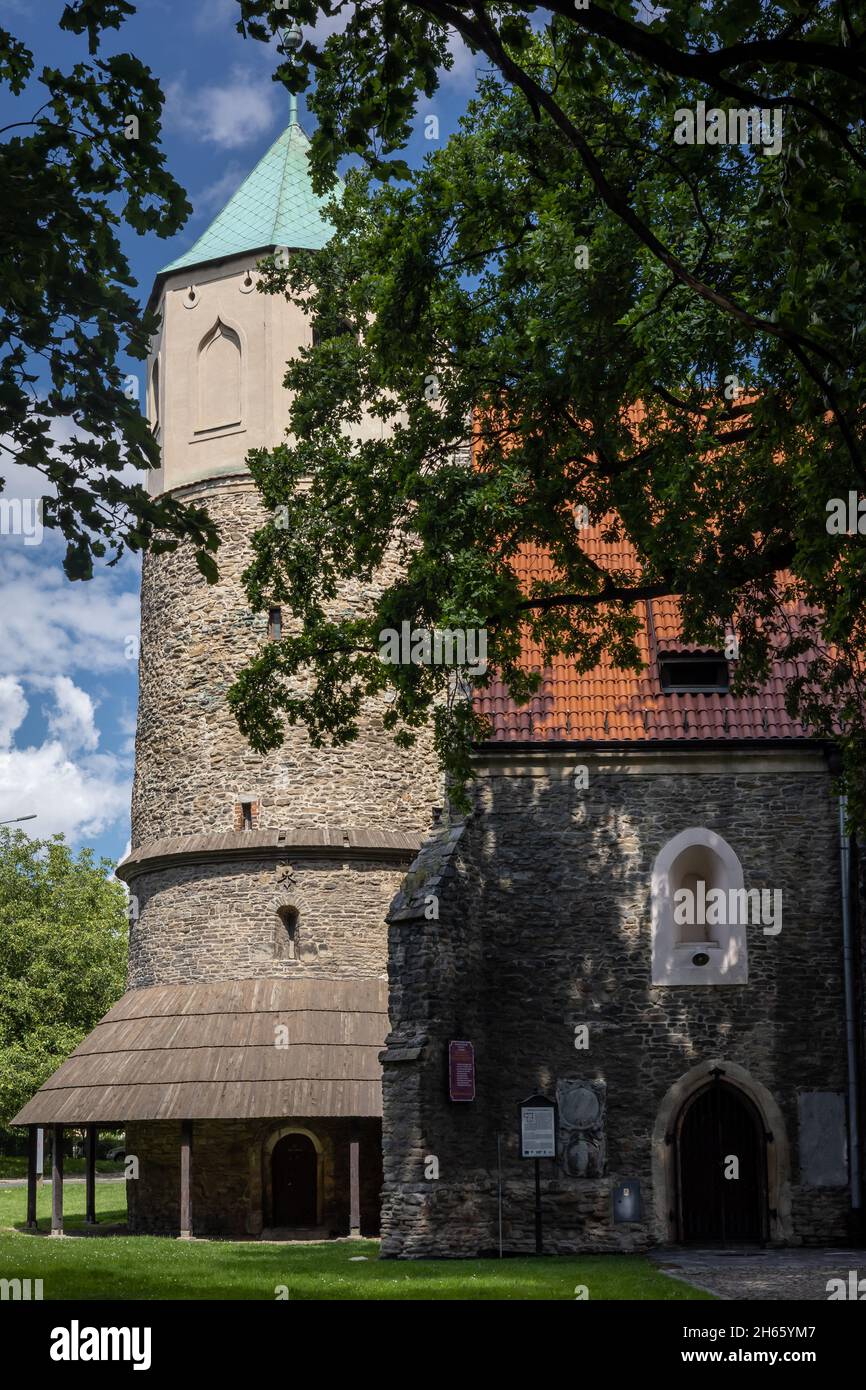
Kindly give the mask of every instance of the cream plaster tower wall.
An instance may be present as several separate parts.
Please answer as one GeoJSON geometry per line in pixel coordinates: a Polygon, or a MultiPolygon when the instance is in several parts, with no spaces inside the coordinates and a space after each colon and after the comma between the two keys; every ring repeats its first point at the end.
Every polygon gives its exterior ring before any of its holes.
{"type": "Polygon", "coordinates": [[[149,362],[149,407],[161,448],[162,468],[150,476],[150,491],[159,493],[208,478],[226,476],[243,472],[245,456],[251,448],[272,447],[285,436],[289,397],[282,384],[286,361],[309,343],[308,320],[281,297],[257,292],[256,256],[246,255],[167,275],[157,305],[163,322],[149,362]]]}

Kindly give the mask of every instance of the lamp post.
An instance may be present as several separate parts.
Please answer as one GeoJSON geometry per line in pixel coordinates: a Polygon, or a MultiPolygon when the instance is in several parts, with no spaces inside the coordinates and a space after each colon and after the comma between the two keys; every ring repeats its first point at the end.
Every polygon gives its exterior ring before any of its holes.
{"type": "Polygon", "coordinates": [[[37,818],[36,813],[16,818],[8,821],[0,822],[0,825],[5,825],[14,824],[37,818]]]}

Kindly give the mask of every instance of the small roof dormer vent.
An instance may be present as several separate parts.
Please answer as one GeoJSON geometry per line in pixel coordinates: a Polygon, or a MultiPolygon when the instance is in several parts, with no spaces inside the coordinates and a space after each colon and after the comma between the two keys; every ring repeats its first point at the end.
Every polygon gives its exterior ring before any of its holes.
{"type": "Polygon", "coordinates": [[[665,651],[658,654],[659,676],[662,692],[666,694],[689,693],[722,694],[729,692],[730,682],[728,663],[723,654],[712,651],[665,651]]]}

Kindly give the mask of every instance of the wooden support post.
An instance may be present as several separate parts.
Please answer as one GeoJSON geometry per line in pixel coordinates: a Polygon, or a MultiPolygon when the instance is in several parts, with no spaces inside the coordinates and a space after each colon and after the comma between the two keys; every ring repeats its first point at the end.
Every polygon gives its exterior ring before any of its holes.
{"type": "Polygon", "coordinates": [[[63,1148],[64,1126],[55,1124],[52,1128],[52,1205],[51,1236],[63,1237],[63,1148]]]}
{"type": "Polygon", "coordinates": [[[96,1172],[97,1126],[89,1123],[86,1128],[86,1144],[85,1149],[86,1171],[86,1204],[85,1225],[96,1225],[96,1206],[95,1202],[96,1172]]]}
{"type": "Polygon", "coordinates": [[[181,1127],[181,1177],[180,1200],[180,1238],[189,1239],[192,1235],[192,1211],[191,1190],[192,1168],[192,1120],[183,1120],[181,1127]]]}
{"type": "Polygon", "coordinates": [[[37,1202],[37,1164],[38,1126],[30,1125],[28,1132],[28,1173],[27,1196],[27,1230],[37,1230],[36,1206],[37,1202]]]}
{"type": "Polygon", "coordinates": [[[350,1141],[349,1152],[350,1198],[350,1237],[360,1237],[360,1194],[359,1171],[359,1141],[354,1139],[350,1141]]]}

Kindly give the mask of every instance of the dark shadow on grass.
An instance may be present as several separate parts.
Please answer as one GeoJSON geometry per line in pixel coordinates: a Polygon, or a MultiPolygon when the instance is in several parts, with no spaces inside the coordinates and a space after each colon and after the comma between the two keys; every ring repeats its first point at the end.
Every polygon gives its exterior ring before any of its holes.
{"type": "MultiPolygon", "coordinates": [[[[124,1208],[119,1208],[112,1212],[99,1212],[96,1225],[87,1224],[83,1216],[77,1215],[64,1219],[64,1236],[80,1236],[129,1235],[124,1208]]],[[[51,1218],[42,1216],[37,1219],[36,1230],[29,1229],[24,1222],[14,1222],[11,1228],[18,1234],[37,1236],[51,1235],[51,1218]]]]}

